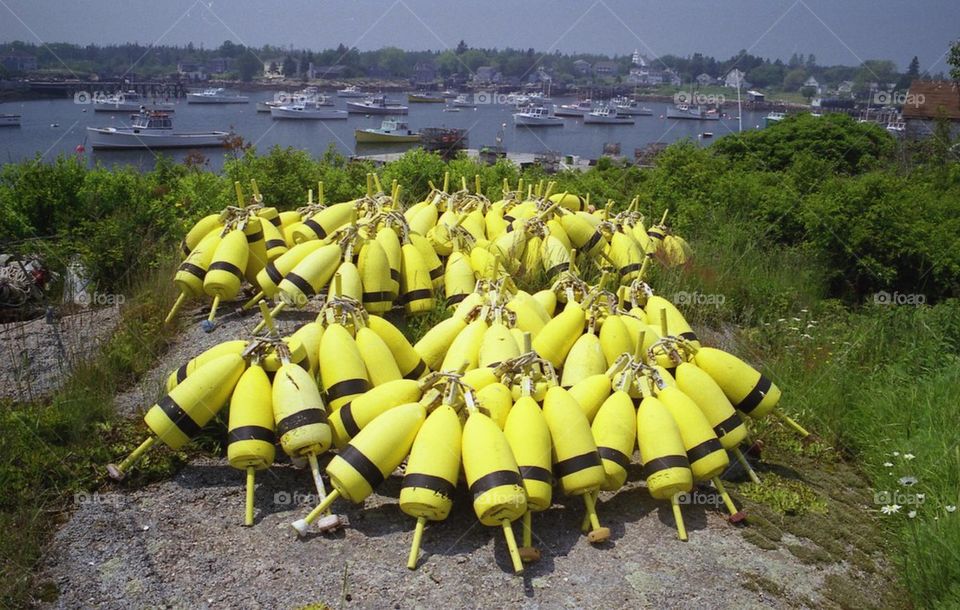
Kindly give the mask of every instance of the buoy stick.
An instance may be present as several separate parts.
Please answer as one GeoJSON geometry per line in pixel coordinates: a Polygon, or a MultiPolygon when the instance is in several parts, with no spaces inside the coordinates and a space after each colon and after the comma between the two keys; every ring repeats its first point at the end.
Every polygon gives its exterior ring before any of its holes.
{"type": "Polygon", "coordinates": [[[266,303],[262,301],[259,304],[260,311],[264,322],[265,322],[271,336],[277,336],[279,335],[273,318],[266,303]]]}
{"type": "Polygon", "coordinates": [[[523,514],[522,527],[522,542],[524,547],[532,547],[532,512],[528,510],[523,514]]]}
{"type": "Polygon", "coordinates": [[[164,325],[170,323],[176,314],[179,309],[185,301],[188,295],[184,292],[181,292],[164,321],[164,325]]]}
{"type": "Polygon", "coordinates": [[[448,192],[449,184],[449,171],[446,171],[444,175],[443,188],[443,192],[448,192]]]}
{"type": "Polygon", "coordinates": [[[320,471],[316,454],[310,451],[307,456],[311,469],[316,489],[317,489],[318,497],[321,502],[325,499],[327,494],[325,488],[320,471]]]}
{"type": "Polygon", "coordinates": [[[318,205],[322,206],[325,204],[324,189],[324,185],[323,181],[318,181],[318,188],[317,192],[318,196],[318,205]]]}
{"type": "Polygon", "coordinates": [[[593,493],[589,492],[582,495],[584,499],[588,516],[590,520],[590,523],[593,529],[600,529],[601,526],[596,512],[596,508],[595,499],[593,493]]]}
{"type": "Polygon", "coordinates": [[[252,526],[254,523],[254,500],[255,478],[255,468],[252,466],[248,466],[246,473],[246,497],[245,526],[252,526]]]}
{"type": "Polygon", "coordinates": [[[518,574],[523,571],[523,566],[512,528],[511,523],[508,519],[503,519],[501,523],[511,559],[513,564],[514,572],[518,574]]]}
{"type": "Polygon", "coordinates": [[[291,525],[297,532],[300,537],[306,534],[308,526],[329,508],[332,504],[339,496],[339,491],[334,489],[310,513],[304,518],[294,522],[291,525]]]}
{"type": "Polygon", "coordinates": [[[746,471],[751,481],[758,484],[761,482],[758,476],[738,447],[734,447],[731,451],[733,452],[737,460],[746,471]]]}
{"type": "Polygon", "coordinates": [[[408,569],[412,570],[416,569],[422,537],[426,521],[426,517],[418,517],[412,542],[407,564],[408,569]]]}
{"type": "Polygon", "coordinates": [[[481,179],[479,174],[475,174],[475,191],[478,195],[482,194],[482,186],[481,179]]]}
{"type": "Polygon", "coordinates": [[[669,209],[666,209],[663,214],[659,224],[664,224],[666,220],[669,213],[669,209]]]}
{"type": "Polygon", "coordinates": [[[668,336],[667,317],[667,313],[665,308],[660,310],[660,314],[661,332],[663,337],[668,336]]]}
{"type": "Polygon", "coordinates": [[[248,301],[242,306],[242,310],[247,310],[251,308],[263,299],[265,295],[263,291],[260,291],[255,295],[248,301]]]}
{"type": "Polygon", "coordinates": [[[688,539],[680,506],[678,502],[678,498],[679,494],[676,494],[670,498],[677,528],[678,538],[682,541],[687,541],[688,539]]]}
{"type": "Polygon", "coordinates": [[[219,304],[220,300],[220,296],[218,295],[214,297],[209,314],[207,318],[208,322],[213,323],[219,304]]]}
{"type": "Polygon", "coordinates": [[[238,206],[242,208],[245,207],[245,203],[242,189],[241,185],[239,181],[235,181],[235,189],[237,198],[238,206]]]}
{"type": "Polygon", "coordinates": [[[157,439],[155,436],[151,436],[146,439],[118,465],[110,464],[106,467],[110,477],[118,481],[123,479],[127,470],[143,456],[146,451],[150,449],[157,439]]]}
{"type": "Polygon", "coordinates": [[[797,431],[801,436],[805,437],[810,436],[810,432],[804,428],[794,420],[778,409],[773,409],[773,413],[786,423],[790,427],[797,431]]]}
{"type": "MultiPolygon", "coordinates": [[[[269,312],[270,318],[274,317],[284,309],[286,304],[281,301],[269,312]]],[[[266,318],[255,326],[252,332],[255,334],[259,332],[263,329],[266,324],[266,318]]]]}
{"type": "Polygon", "coordinates": [[[728,511],[730,512],[731,516],[737,515],[738,510],[718,477],[713,477],[712,481],[723,501],[728,511]]]}
{"type": "Polygon", "coordinates": [[[581,531],[585,534],[589,532],[591,528],[591,524],[589,511],[585,511],[583,518],[581,522],[581,531]]]}
{"type": "Polygon", "coordinates": [[[465,176],[461,176],[461,190],[466,191],[468,191],[467,181],[465,176]]]}
{"type": "Polygon", "coordinates": [[[376,173],[372,173],[372,177],[374,182],[375,187],[375,191],[378,193],[383,192],[383,188],[378,176],[376,173]]]}

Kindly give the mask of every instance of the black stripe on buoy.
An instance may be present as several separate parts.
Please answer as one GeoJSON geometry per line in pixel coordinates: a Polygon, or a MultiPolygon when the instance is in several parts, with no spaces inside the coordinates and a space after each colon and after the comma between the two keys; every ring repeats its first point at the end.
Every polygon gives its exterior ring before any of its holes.
{"type": "Polygon", "coordinates": [[[441,265],[431,270],[429,275],[430,275],[431,280],[436,280],[444,275],[444,269],[441,265]]]}
{"type": "Polygon", "coordinates": [[[736,406],[737,409],[748,414],[754,410],[762,401],[770,389],[772,384],[769,379],[762,375],[754,387],[736,406]]]}
{"type": "Polygon", "coordinates": [[[283,224],[279,215],[278,215],[271,218],[267,220],[272,224],[277,227],[279,227],[283,224]]]}
{"type": "Polygon", "coordinates": [[[399,284],[400,278],[400,273],[399,269],[395,269],[391,268],[390,271],[390,276],[392,280],[398,282],[399,284]]]}
{"type": "Polygon", "coordinates": [[[657,458],[649,461],[643,465],[644,477],[647,478],[658,472],[671,468],[689,468],[689,461],[686,455],[670,455],[657,458]]]}
{"type": "Polygon", "coordinates": [[[582,246],[582,251],[588,252],[598,243],[602,236],[599,231],[595,231],[588,241],[582,246]]]}
{"type": "Polygon", "coordinates": [[[181,240],[181,250],[184,255],[189,255],[191,251],[187,244],[185,240],[181,240]]]}
{"type": "Polygon", "coordinates": [[[458,304],[462,301],[467,297],[469,293],[464,293],[458,294],[453,295],[446,299],[446,306],[449,307],[458,304]]]}
{"type": "Polygon", "coordinates": [[[264,236],[262,230],[253,234],[249,234],[246,236],[248,244],[263,240],[264,236]]]}
{"type": "Polygon", "coordinates": [[[647,231],[647,235],[652,238],[663,239],[664,235],[664,233],[663,233],[658,230],[652,228],[647,231]]]}
{"type": "Polygon", "coordinates": [[[687,450],[688,459],[692,463],[704,458],[716,451],[722,451],[722,446],[717,438],[715,437],[707,440],[687,450]]]}
{"type": "Polygon", "coordinates": [[[349,445],[340,452],[339,456],[358,472],[368,483],[373,489],[384,481],[384,475],[374,462],[373,462],[358,449],[352,445],[349,445]]]}
{"type": "Polygon", "coordinates": [[[234,275],[242,280],[244,276],[243,272],[235,265],[227,261],[216,261],[209,266],[208,271],[219,270],[225,271],[234,275]]]}
{"type": "Polygon", "coordinates": [[[304,278],[290,271],[284,278],[295,286],[306,296],[312,296],[315,292],[313,286],[304,278]]]}
{"type": "Polygon", "coordinates": [[[626,469],[630,462],[630,458],[619,450],[609,447],[598,446],[598,452],[601,458],[611,461],[626,469]]]}
{"type": "Polygon", "coordinates": [[[621,275],[626,275],[632,272],[641,270],[642,263],[632,263],[620,268],[619,271],[621,275]]]}
{"type": "Polygon", "coordinates": [[[206,272],[203,268],[188,262],[184,262],[179,266],[179,270],[186,272],[202,280],[204,277],[206,272]]]}
{"type": "Polygon", "coordinates": [[[734,412],[730,417],[714,426],[713,430],[718,437],[721,437],[731,432],[743,423],[738,413],[734,412]]]}
{"type": "Polygon", "coordinates": [[[179,367],[176,371],[176,379],[178,384],[183,382],[187,377],[187,373],[188,363],[179,367]]]}
{"type": "Polygon", "coordinates": [[[551,471],[545,468],[537,466],[520,466],[519,468],[522,478],[526,480],[532,480],[541,481],[550,484],[552,481],[552,475],[551,471]]]}
{"type": "Polygon", "coordinates": [[[692,341],[698,341],[697,335],[692,331],[688,331],[689,332],[680,333],[678,337],[692,341]]]}
{"type": "Polygon", "coordinates": [[[160,399],[157,404],[174,425],[185,435],[192,438],[198,434],[201,430],[201,426],[194,421],[185,410],[172,399],[169,394],[160,399]]]}
{"type": "Polygon", "coordinates": [[[422,375],[426,368],[425,362],[421,359],[417,365],[408,373],[404,375],[404,379],[408,379],[415,380],[419,379],[422,375]]]}
{"type": "Polygon", "coordinates": [[[352,401],[342,406],[338,411],[345,431],[351,438],[355,436],[360,432],[360,428],[353,416],[352,411],[352,401]]]}
{"type": "Polygon", "coordinates": [[[304,219],[303,224],[313,230],[319,239],[324,239],[327,235],[327,233],[323,227],[318,223],[312,219],[309,218],[305,220],[304,219]]]}
{"type": "Polygon", "coordinates": [[[266,245],[267,249],[279,248],[281,247],[286,248],[286,242],[281,239],[272,239],[266,241],[266,245]]]}
{"type": "Polygon", "coordinates": [[[370,389],[369,382],[367,379],[359,378],[354,379],[348,379],[335,383],[325,390],[328,400],[332,401],[345,396],[360,394],[364,393],[370,389]]]}
{"type": "Polygon", "coordinates": [[[551,278],[560,272],[568,270],[570,266],[570,262],[563,262],[559,264],[552,267],[546,271],[547,276],[551,278]]]}
{"type": "Polygon", "coordinates": [[[409,303],[413,301],[433,298],[433,293],[432,289],[417,289],[403,294],[399,299],[401,303],[409,303]]]}
{"type": "Polygon", "coordinates": [[[569,458],[561,461],[554,464],[554,471],[558,474],[560,478],[565,477],[594,466],[602,466],[600,455],[595,450],[587,453],[569,458]]]}
{"type": "Polygon", "coordinates": [[[267,275],[270,280],[277,286],[282,281],[283,277],[280,273],[276,267],[274,262],[270,261],[264,268],[267,275]]]}
{"type": "Polygon", "coordinates": [[[288,416],[277,423],[277,436],[281,437],[291,430],[308,425],[326,423],[326,414],[321,408],[307,408],[288,416]]]}
{"type": "Polygon", "coordinates": [[[381,291],[377,292],[366,292],[362,293],[362,299],[364,303],[372,303],[389,301],[393,301],[393,294],[388,291],[381,291]]]}
{"type": "Polygon", "coordinates": [[[229,431],[228,438],[228,444],[241,441],[252,440],[257,440],[273,444],[274,442],[274,432],[268,428],[260,426],[251,425],[249,426],[242,426],[229,431]]]}
{"type": "Polygon", "coordinates": [[[422,473],[407,473],[404,477],[402,481],[401,488],[407,488],[416,487],[428,489],[448,498],[455,492],[455,485],[441,477],[422,473]]]}
{"type": "Polygon", "coordinates": [[[512,224],[516,219],[513,217],[508,215],[504,215],[502,218],[506,221],[512,226],[512,224]]]}
{"type": "Polygon", "coordinates": [[[522,481],[519,472],[511,470],[501,470],[492,472],[476,480],[469,488],[475,500],[484,493],[498,486],[511,485],[522,485],[522,481]]]}

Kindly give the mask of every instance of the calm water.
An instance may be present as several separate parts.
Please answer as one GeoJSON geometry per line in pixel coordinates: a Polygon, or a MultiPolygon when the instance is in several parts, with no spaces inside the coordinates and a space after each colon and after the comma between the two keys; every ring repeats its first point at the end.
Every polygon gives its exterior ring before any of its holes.
{"type": "MultiPolygon", "coordinates": [[[[564,119],[564,127],[528,128],[514,126],[512,120],[513,107],[506,105],[483,105],[458,112],[444,112],[442,104],[411,104],[407,120],[413,129],[428,127],[455,127],[468,129],[469,148],[494,144],[497,133],[504,123],[504,146],[511,152],[538,152],[548,150],[590,158],[599,157],[606,142],[620,142],[623,155],[631,156],[634,149],[655,142],[669,143],[684,138],[702,141],[699,137],[702,132],[711,131],[717,137],[736,131],[738,126],[735,118],[712,122],[666,120],[666,103],[646,103],[654,112],[653,116],[635,117],[635,125],[584,125],[580,119],[564,119]]],[[[273,99],[271,91],[250,93],[251,103],[232,105],[188,105],[183,99],[175,106],[174,125],[177,130],[233,130],[263,152],[276,145],[303,148],[318,157],[331,143],[346,155],[402,151],[410,145],[357,145],[354,140],[354,129],[378,127],[383,117],[352,115],[345,121],[274,121],[268,113],[256,113],[255,101],[273,99]]],[[[85,142],[86,127],[122,126],[131,123],[128,113],[95,113],[90,105],[75,104],[72,99],[54,99],[0,104],[0,112],[19,112],[23,117],[21,127],[0,128],[0,164],[31,158],[38,154],[48,161],[61,153],[73,154],[76,146],[85,142]]],[[[90,163],[99,162],[109,165],[130,164],[147,169],[153,166],[156,157],[150,151],[92,151],[88,146],[85,155],[90,163]]],[[[203,150],[214,169],[222,167],[224,152],[216,148],[203,150]]],[[[753,129],[762,125],[762,114],[744,112],[743,129],[753,129]]],[[[162,153],[182,160],[187,151],[168,151],[162,153]]],[[[405,103],[405,95],[397,93],[387,97],[405,103]]],[[[554,98],[554,104],[569,103],[569,98],[554,98]]],[[[337,98],[336,105],[345,109],[345,101],[337,98]]]]}

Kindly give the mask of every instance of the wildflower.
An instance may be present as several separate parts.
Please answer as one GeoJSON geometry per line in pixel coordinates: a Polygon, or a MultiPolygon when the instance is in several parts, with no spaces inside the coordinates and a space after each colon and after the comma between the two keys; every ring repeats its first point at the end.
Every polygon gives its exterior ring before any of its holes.
{"type": "Polygon", "coordinates": [[[947,505],[946,507],[945,505],[945,509],[948,513],[952,513],[956,511],[957,507],[954,505],[947,505]]]}
{"type": "Polygon", "coordinates": [[[923,493],[919,493],[915,495],[915,496],[918,503],[922,503],[925,499],[925,494],[923,493]]]}
{"type": "Polygon", "coordinates": [[[884,461],[883,466],[887,468],[893,467],[893,463],[889,462],[885,462],[884,461]]]}
{"type": "Polygon", "coordinates": [[[901,506],[897,504],[893,504],[891,505],[885,505],[881,508],[881,512],[886,515],[894,514],[900,511],[901,506]]]}
{"type": "Polygon", "coordinates": [[[800,320],[802,319],[795,317],[794,317],[790,319],[796,322],[802,321],[800,320]]]}
{"type": "Polygon", "coordinates": [[[805,333],[801,335],[801,338],[807,339],[811,339],[814,338],[810,335],[806,333],[805,333]]]}
{"type": "Polygon", "coordinates": [[[908,517],[912,519],[916,517],[917,513],[917,511],[916,510],[912,510],[908,512],[908,517]]]}
{"type": "Polygon", "coordinates": [[[901,454],[897,451],[895,451],[891,454],[895,457],[897,457],[901,454]]]}
{"type": "Polygon", "coordinates": [[[904,476],[899,479],[899,483],[904,486],[909,487],[915,485],[918,481],[916,477],[910,476],[904,476]]]}
{"type": "Polygon", "coordinates": [[[781,318],[776,321],[780,322],[785,322],[786,320],[785,318],[781,318]]]}
{"type": "Polygon", "coordinates": [[[911,453],[907,453],[902,457],[906,460],[911,460],[915,459],[915,456],[911,453]]]}
{"type": "Polygon", "coordinates": [[[808,309],[801,309],[800,312],[803,313],[808,313],[808,309]]]}

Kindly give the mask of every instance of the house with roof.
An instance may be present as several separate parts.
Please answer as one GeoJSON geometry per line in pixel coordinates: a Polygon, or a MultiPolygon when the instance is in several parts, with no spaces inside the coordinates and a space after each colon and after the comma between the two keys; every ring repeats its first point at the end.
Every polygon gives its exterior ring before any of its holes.
{"type": "Polygon", "coordinates": [[[645,67],[649,64],[646,59],[640,52],[637,48],[632,55],[632,65],[640,67],[645,67]]]}
{"type": "Polygon", "coordinates": [[[821,94],[822,89],[820,84],[814,76],[811,76],[804,82],[803,87],[811,87],[815,89],[817,95],[821,94]]]}
{"type": "Polygon", "coordinates": [[[412,78],[412,85],[419,86],[433,85],[437,79],[437,69],[434,61],[420,61],[414,66],[414,70],[412,78]]]}
{"type": "Polygon", "coordinates": [[[599,61],[594,64],[593,71],[596,76],[607,77],[616,76],[619,72],[619,66],[615,61],[599,61]]]}
{"type": "Polygon", "coordinates": [[[339,64],[331,65],[311,66],[311,70],[308,70],[308,80],[321,79],[338,79],[346,77],[347,67],[339,64]]]}
{"type": "Polygon", "coordinates": [[[489,84],[498,83],[501,81],[502,77],[501,73],[491,66],[479,66],[473,76],[473,82],[479,84],[489,84]]]}
{"type": "Polygon", "coordinates": [[[760,103],[765,101],[765,94],[757,90],[750,89],[747,93],[747,98],[749,102],[753,102],[760,103]]]}
{"type": "Polygon", "coordinates": [[[724,77],[723,86],[729,88],[733,88],[748,87],[749,85],[746,80],[746,73],[736,68],[734,68],[727,73],[724,77]]]}
{"type": "Polygon", "coordinates": [[[589,75],[592,67],[590,63],[583,59],[579,59],[573,62],[573,67],[575,74],[580,75],[589,75]]]}
{"type": "Polygon", "coordinates": [[[839,83],[837,87],[837,94],[845,94],[849,95],[853,92],[854,82],[849,80],[844,80],[839,83]]]}
{"type": "Polygon", "coordinates": [[[177,65],[177,74],[182,78],[193,81],[202,81],[207,80],[208,77],[206,67],[200,63],[188,61],[180,61],[177,65]]]}
{"type": "Polygon", "coordinates": [[[701,86],[704,87],[715,83],[716,81],[713,77],[705,73],[701,73],[695,77],[696,82],[701,86]]]}
{"type": "Polygon", "coordinates": [[[266,78],[280,78],[284,75],[282,73],[284,58],[274,58],[263,61],[263,73],[266,78]]]}

